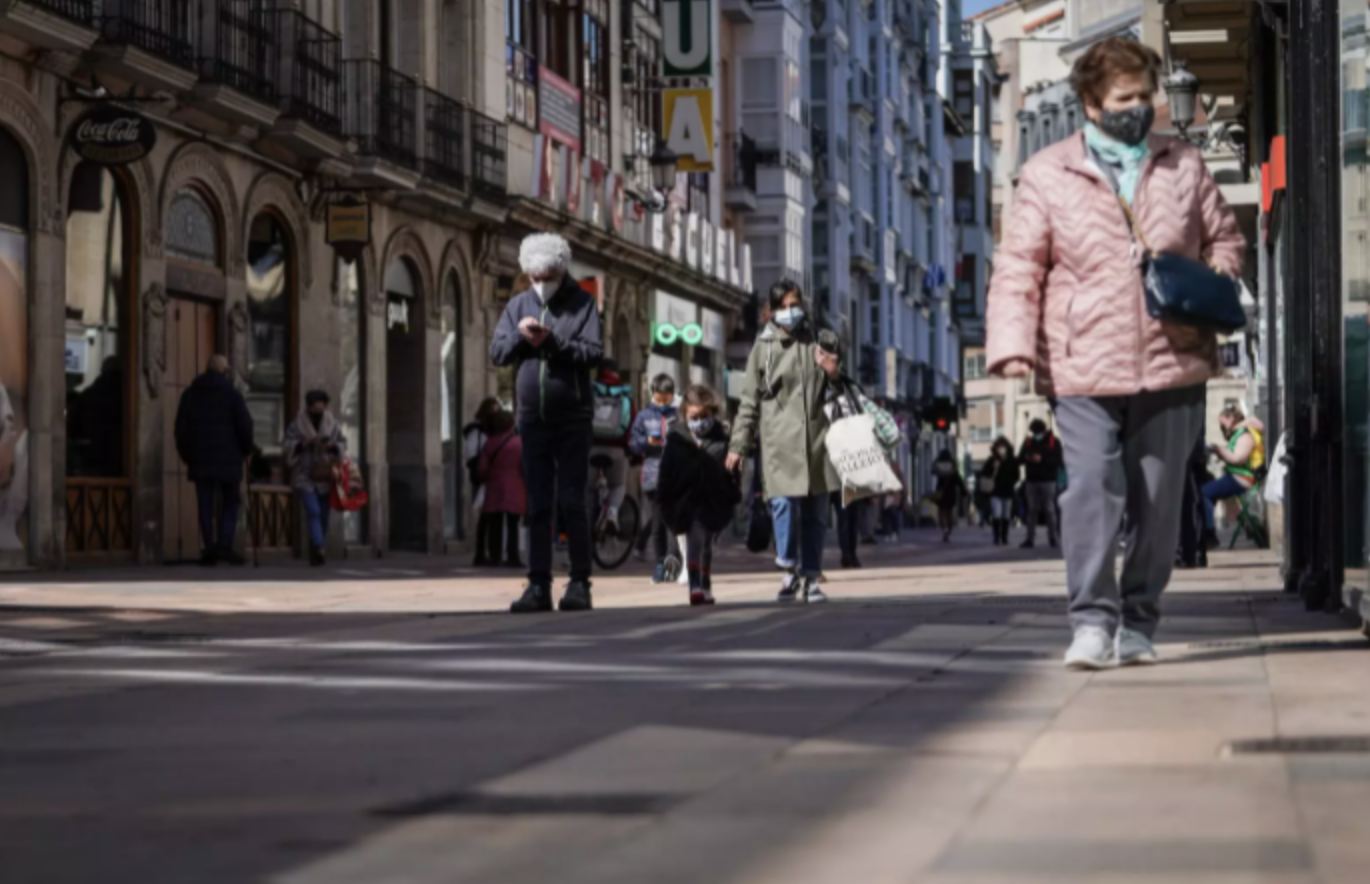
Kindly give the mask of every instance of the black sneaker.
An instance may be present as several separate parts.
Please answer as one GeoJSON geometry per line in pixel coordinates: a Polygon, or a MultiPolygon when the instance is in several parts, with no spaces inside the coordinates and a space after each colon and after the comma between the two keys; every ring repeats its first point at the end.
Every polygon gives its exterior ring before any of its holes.
{"type": "Polygon", "coordinates": [[[563,612],[573,612],[590,611],[593,607],[590,582],[582,580],[572,580],[567,586],[565,593],[559,603],[559,609],[563,612]]]}
{"type": "Polygon", "coordinates": [[[199,563],[201,567],[214,567],[218,562],[218,555],[217,550],[209,549],[205,549],[202,553],[199,563]]]}
{"type": "Polygon", "coordinates": [[[804,602],[809,604],[824,603],[828,601],[828,598],[820,586],[818,580],[810,579],[805,579],[803,582],[802,594],[804,602]]]}
{"type": "Polygon", "coordinates": [[[246,564],[246,559],[241,555],[229,548],[221,548],[217,552],[218,561],[234,566],[242,566],[246,564]]]}
{"type": "Polygon", "coordinates": [[[510,611],[515,614],[548,612],[552,611],[552,601],[551,586],[529,583],[520,599],[511,604],[510,611]]]}
{"type": "Polygon", "coordinates": [[[789,603],[797,601],[801,598],[801,591],[805,581],[797,575],[793,574],[787,574],[782,583],[782,587],[777,596],[777,601],[781,603],[789,603]]]}
{"type": "Polygon", "coordinates": [[[310,560],[311,567],[322,567],[327,563],[322,548],[311,546],[309,554],[310,560]]]}

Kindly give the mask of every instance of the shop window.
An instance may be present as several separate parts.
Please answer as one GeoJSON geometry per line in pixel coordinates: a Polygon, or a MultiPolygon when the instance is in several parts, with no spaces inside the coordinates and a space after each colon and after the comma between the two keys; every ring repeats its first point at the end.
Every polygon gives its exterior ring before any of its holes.
{"type": "Polygon", "coordinates": [[[461,377],[462,360],[459,286],[455,273],[448,276],[443,289],[441,315],[441,438],[443,467],[444,535],[448,540],[462,537],[463,525],[462,487],[464,471],[461,431],[463,420],[461,377]]]}
{"type": "Polygon", "coordinates": [[[0,180],[6,183],[0,190],[0,555],[21,552],[24,548],[26,535],[24,524],[28,501],[28,300],[27,289],[29,205],[29,180],[28,161],[21,146],[4,128],[0,126],[0,180]]]}
{"type": "Polygon", "coordinates": [[[67,471],[68,477],[127,478],[127,440],[129,428],[129,283],[123,188],[106,168],[84,163],[73,179],[72,204],[82,207],[68,214],[66,236],[65,387],[66,391],[67,471]]]}
{"type": "MultiPolygon", "coordinates": [[[[349,454],[357,462],[364,465],[366,459],[365,436],[365,377],[363,341],[365,337],[363,283],[360,264],[347,264],[338,258],[336,266],[339,306],[337,313],[339,325],[339,346],[341,387],[336,398],[335,412],[348,443],[349,454]]],[[[360,544],[366,541],[366,522],[361,511],[343,513],[344,539],[349,544],[360,544]]]]}
{"type": "Polygon", "coordinates": [[[285,230],[273,214],[261,214],[253,221],[248,245],[247,300],[249,324],[245,395],[254,419],[256,443],[272,461],[276,482],[285,480],[281,444],[285,428],[298,405],[293,394],[292,315],[293,258],[285,230]]]}

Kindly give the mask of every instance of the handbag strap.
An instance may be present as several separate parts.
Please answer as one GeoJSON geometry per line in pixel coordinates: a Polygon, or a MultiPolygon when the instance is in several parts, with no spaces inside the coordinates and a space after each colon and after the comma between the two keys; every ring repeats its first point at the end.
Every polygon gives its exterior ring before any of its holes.
{"type": "Polygon", "coordinates": [[[1142,248],[1145,253],[1149,256],[1154,254],[1142,234],[1140,226],[1136,219],[1135,215],[1128,203],[1121,195],[1117,195],[1118,201],[1129,224],[1133,236],[1135,240],[1142,248]]]}

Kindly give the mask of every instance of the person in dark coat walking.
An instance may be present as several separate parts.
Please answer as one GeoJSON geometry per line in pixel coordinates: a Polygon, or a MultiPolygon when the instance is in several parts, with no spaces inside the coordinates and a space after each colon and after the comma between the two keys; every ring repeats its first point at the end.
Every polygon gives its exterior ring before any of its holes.
{"type": "Polygon", "coordinates": [[[1027,538],[1021,548],[1029,549],[1034,546],[1039,516],[1045,515],[1049,544],[1054,549],[1058,544],[1058,520],[1057,499],[1061,471],[1064,464],[1061,443],[1044,422],[1039,418],[1032,421],[1029,428],[1031,434],[1022,446],[1019,459],[1026,472],[1026,512],[1027,538]]]}
{"type": "Polygon", "coordinates": [[[943,543],[949,543],[955,526],[956,517],[968,492],[964,480],[957,469],[954,458],[950,450],[943,449],[934,463],[934,474],[936,482],[934,494],[938,510],[938,524],[943,533],[943,543]]]}
{"type": "Polygon", "coordinates": [[[535,234],[525,238],[520,247],[520,267],[530,277],[532,288],[514,296],[506,307],[494,332],[489,356],[496,366],[514,366],[519,433],[523,447],[523,471],[528,494],[528,583],[523,596],[510,607],[515,614],[552,610],[553,506],[559,510],[559,522],[567,534],[571,563],[570,581],[558,607],[563,611],[591,610],[591,539],[585,494],[589,469],[594,398],[592,373],[604,356],[598,302],[570,275],[571,249],[565,238],[554,234],[535,234]]]}
{"type": "Polygon", "coordinates": [[[993,490],[991,494],[991,511],[995,545],[1007,545],[1009,541],[1009,532],[1014,513],[1014,503],[1020,472],[1019,465],[1014,455],[1013,447],[1007,438],[1001,436],[995,443],[992,456],[993,467],[993,490]]]}
{"type": "Polygon", "coordinates": [[[178,454],[187,467],[188,478],[195,484],[203,546],[202,565],[211,566],[221,561],[237,565],[244,564],[244,558],[233,549],[236,525],[242,501],[240,485],[243,481],[244,463],[254,449],[253,421],[243,397],[230,378],[231,368],[226,357],[216,354],[210,358],[206,369],[182,395],[175,420],[174,435],[178,454]],[[216,499],[221,504],[217,536],[214,528],[216,499]]]}

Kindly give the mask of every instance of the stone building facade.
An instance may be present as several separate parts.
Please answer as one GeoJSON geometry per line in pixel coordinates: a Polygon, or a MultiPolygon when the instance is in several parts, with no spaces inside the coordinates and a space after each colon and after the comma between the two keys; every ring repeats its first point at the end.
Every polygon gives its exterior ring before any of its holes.
{"type": "Polygon", "coordinates": [[[717,354],[684,352],[682,365],[707,364],[722,384],[723,344],[751,300],[745,250],[712,248],[705,266],[696,229],[708,220],[721,229],[720,186],[712,203],[652,214],[648,167],[616,147],[632,138],[622,90],[622,27],[634,11],[615,2],[551,4],[603,19],[604,133],[608,141],[593,164],[574,152],[542,151],[541,116],[514,117],[508,58],[510,2],[307,0],[299,3],[23,0],[0,13],[0,274],[0,568],[184,560],[199,555],[193,492],[175,450],[172,428],[179,395],[215,352],[225,352],[253,413],[262,459],[243,518],[264,555],[289,555],[299,542],[299,519],[284,476],[279,438],[309,389],[326,389],[368,483],[370,506],[332,524],[330,552],[356,556],[404,550],[438,553],[462,548],[470,519],[459,430],[484,396],[512,394],[507,376],[488,365],[489,333],[517,283],[517,242],[533,229],[563,231],[576,247],[576,272],[601,298],[607,347],[636,382],[645,376],[656,294],[670,291],[718,317],[717,354]],[[105,166],[77,156],[71,133],[94,107],[137,113],[155,133],[155,146],[133,162],[105,166]],[[369,204],[371,237],[354,263],[342,261],[326,239],[329,208],[346,194],[369,204]],[[560,189],[539,187],[550,157],[565,173],[560,189]]]}

